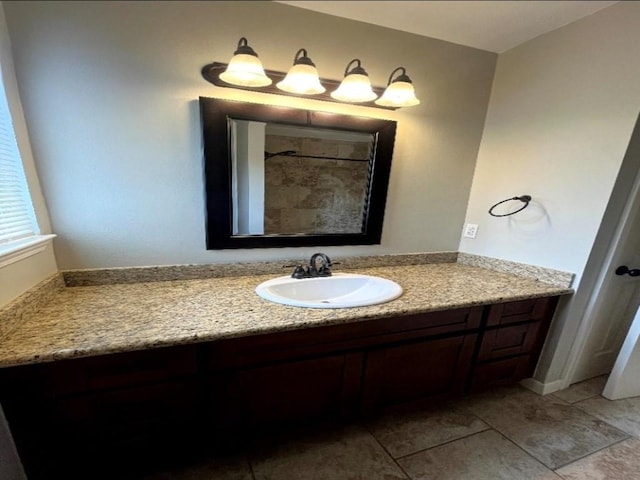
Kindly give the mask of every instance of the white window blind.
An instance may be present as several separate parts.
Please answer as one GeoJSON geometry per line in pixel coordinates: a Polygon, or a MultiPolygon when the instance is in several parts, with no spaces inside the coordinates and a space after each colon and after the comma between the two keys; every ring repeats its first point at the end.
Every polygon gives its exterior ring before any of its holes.
{"type": "Polygon", "coordinates": [[[34,212],[17,144],[4,86],[0,79],[0,244],[36,235],[36,225],[34,212]]]}

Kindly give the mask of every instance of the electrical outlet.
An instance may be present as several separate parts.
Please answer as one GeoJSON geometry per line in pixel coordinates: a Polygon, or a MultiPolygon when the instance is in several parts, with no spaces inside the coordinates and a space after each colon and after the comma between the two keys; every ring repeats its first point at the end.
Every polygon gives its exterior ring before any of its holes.
{"type": "Polygon", "coordinates": [[[467,224],[464,233],[464,237],[471,238],[475,238],[477,234],[478,226],[477,224],[469,224],[471,223],[467,224]]]}

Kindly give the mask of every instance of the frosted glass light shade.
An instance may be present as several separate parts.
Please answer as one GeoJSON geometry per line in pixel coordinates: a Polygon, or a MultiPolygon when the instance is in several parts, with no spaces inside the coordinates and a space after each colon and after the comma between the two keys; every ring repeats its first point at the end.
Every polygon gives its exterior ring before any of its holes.
{"type": "Polygon", "coordinates": [[[314,66],[303,64],[295,64],[289,71],[284,79],[276,84],[277,87],[282,90],[290,93],[301,94],[317,94],[322,93],[326,90],[320,82],[317,70],[314,66]]]}
{"type": "Polygon", "coordinates": [[[220,74],[220,79],[230,84],[248,87],[262,87],[270,85],[272,81],[265,73],[261,63],[258,57],[253,55],[240,53],[235,55],[230,61],[225,71],[220,74]]]}
{"type": "Polygon", "coordinates": [[[420,100],[416,98],[414,88],[411,83],[402,81],[393,81],[386,89],[383,95],[379,99],[374,102],[378,105],[388,107],[403,107],[412,106],[420,104],[420,100]]]}
{"type": "Polygon", "coordinates": [[[335,91],[331,93],[331,97],[340,101],[355,103],[372,101],[377,98],[377,94],[372,89],[370,81],[367,75],[361,74],[349,74],[344,79],[340,85],[335,91]]]}

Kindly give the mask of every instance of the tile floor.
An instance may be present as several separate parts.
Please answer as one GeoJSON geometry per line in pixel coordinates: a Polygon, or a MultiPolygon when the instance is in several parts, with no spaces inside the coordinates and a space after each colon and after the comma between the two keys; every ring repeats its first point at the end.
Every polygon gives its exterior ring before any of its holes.
{"type": "Polygon", "coordinates": [[[566,390],[542,397],[520,387],[505,388],[427,407],[399,409],[369,423],[346,426],[316,426],[251,445],[244,454],[229,458],[212,458],[197,464],[145,477],[145,480],[461,480],[640,480],[640,397],[610,402],[600,395],[607,377],[600,377],[574,385],[566,390]]]}

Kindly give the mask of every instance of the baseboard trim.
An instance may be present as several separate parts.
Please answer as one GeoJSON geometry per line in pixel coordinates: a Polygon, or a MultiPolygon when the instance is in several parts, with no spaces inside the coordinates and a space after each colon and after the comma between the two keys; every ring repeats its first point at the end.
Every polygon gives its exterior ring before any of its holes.
{"type": "Polygon", "coordinates": [[[520,381],[520,385],[540,395],[545,395],[550,394],[563,389],[563,380],[558,380],[548,383],[543,383],[536,380],[532,378],[528,378],[520,381]]]}

